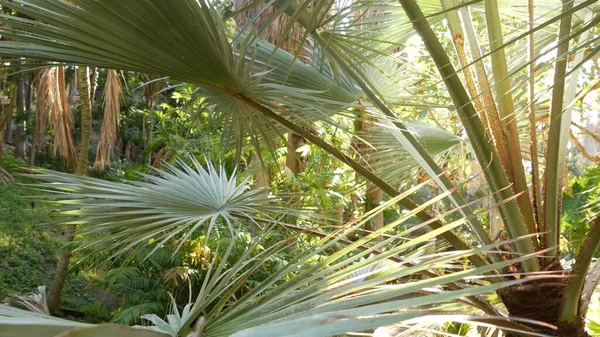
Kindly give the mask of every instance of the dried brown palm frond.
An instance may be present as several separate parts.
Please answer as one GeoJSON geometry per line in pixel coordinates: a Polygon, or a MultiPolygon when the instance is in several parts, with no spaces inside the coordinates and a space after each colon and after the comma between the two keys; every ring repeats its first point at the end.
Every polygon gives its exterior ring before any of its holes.
{"type": "Polygon", "coordinates": [[[73,117],[71,107],[65,89],[64,67],[54,67],[43,70],[38,81],[38,98],[37,107],[39,119],[39,127],[36,122],[36,139],[41,142],[46,129],[43,123],[51,124],[54,132],[53,145],[53,156],[59,156],[69,164],[75,165],[77,161],[77,154],[75,145],[72,134],[73,124],[73,117]]]}
{"type": "Polygon", "coordinates": [[[107,71],[107,78],[105,87],[103,103],[104,103],[104,115],[100,138],[97,148],[96,157],[94,164],[94,168],[98,168],[102,171],[106,164],[110,163],[110,159],[117,139],[117,130],[119,126],[120,118],[120,98],[122,95],[122,89],[117,70],[111,69],[107,71]]]}
{"type": "Polygon", "coordinates": [[[46,68],[35,73],[34,80],[37,94],[36,105],[35,128],[34,142],[32,145],[35,150],[40,151],[43,144],[44,137],[48,127],[53,106],[56,99],[54,95],[57,90],[56,85],[58,84],[51,72],[56,72],[56,68],[46,68]]]}

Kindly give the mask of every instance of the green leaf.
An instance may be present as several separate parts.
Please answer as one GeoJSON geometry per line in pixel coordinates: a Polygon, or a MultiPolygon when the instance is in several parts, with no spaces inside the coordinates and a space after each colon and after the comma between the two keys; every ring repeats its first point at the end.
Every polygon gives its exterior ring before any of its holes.
{"type": "Polygon", "coordinates": [[[180,240],[180,246],[196,231],[202,228],[209,234],[215,226],[224,225],[231,233],[235,232],[234,221],[252,222],[260,226],[257,222],[272,221],[268,213],[303,215],[304,213],[273,203],[278,200],[270,197],[265,189],[250,190],[247,180],[238,183],[236,175],[227,176],[223,167],[218,170],[209,163],[205,170],[197,160],[191,159],[193,166],[179,160],[180,169],[171,165],[166,165],[166,170],[154,169],[153,174],[141,174],[145,181],[132,181],[125,183],[119,183],[88,177],[79,176],[43,169],[34,169],[34,174],[28,175],[41,182],[30,186],[49,193],[38,197],[47,200],[55,200],[63,213],[75,218],[66,221],[83,224],[82,234],[102,233],[101,237],[95,236],[87,245],[94,249],[111,249],[117,255],[124,253],[132,248],[150,243],[151,238],[158,241],[157,248],[170,239],[176,238],[180,240]]]}

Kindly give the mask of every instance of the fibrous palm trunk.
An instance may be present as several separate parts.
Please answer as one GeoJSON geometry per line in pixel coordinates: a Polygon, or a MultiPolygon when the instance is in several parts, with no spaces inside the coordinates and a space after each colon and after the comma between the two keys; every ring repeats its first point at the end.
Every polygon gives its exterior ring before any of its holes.
{"type": "MultiPolygon", "coordinates": [[[[364,199],[365,207],[364,207],[366,214],[379,206],[383,199],[383,190],[370,182],[367,182],[364,199]]],[[[358,115],[356,117],[355,132],[359,133],[366,133],[374,127],[374,118],[369,115],[364,108],[361,108],[358,115]]],[[[354,145],[358,155],[365,161],[365,165],[373,166],[375,163],[368,158],[373,151],[370,146],[358,138],[355,138],[354,145]]],[[[368,232],[371,232],[379,229],[383,227],[384,221],[383,213],[379,212],[368,221],[364,229],[368,232]]]]}
{"type": "Polygon", "coordinates": [[[78,76],[80,92],[81,120],[81,139],[78,159],[77,174],[82,175],[87,175],[89,145],[91,132],[91,116],[90,83],[90,79],[87,67],[80,67],[78,70],[78,76]]]}
{"type": "MultiPolygon", "coordinates": [[[[91,112],[90,89],[90,81],[87,67],[80,67],[78,70],[78,75],[80,94],[81,126],[81,140],[76,173],[80,175],[87,175],[89,145],[91,130],[91,112]]],[[[76,228],[74,224],[67,224],[64,236],[64,240],[66,245],[61,252],[52,284],[51,290],[48,296],[48,305],[50,312],[57,312],[60,308],[60,302],[63,288],[67,275],[70,259],[72,255],[72,249],[68,245],[73,241],[76,228]]]]}

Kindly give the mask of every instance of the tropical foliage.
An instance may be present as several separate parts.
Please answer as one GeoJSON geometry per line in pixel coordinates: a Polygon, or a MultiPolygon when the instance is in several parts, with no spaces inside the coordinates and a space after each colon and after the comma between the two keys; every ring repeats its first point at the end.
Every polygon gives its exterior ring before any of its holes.
{"type": "MultiPolygon", "coordinates": [[[[600,219],[591,178],[576,178],[574,197],[563,199],[563,190],[569,183],[569,160],[581,154],[589,163],[597,160],[572,133],[571,124],[595,118],[600,108],[588,98],[597,97],[598,7],[595,1],[411,1],[256,1],[232,4],[226,2],[142,0],[128,1],[0,0],[9,11],[0,17],[2,34],[9,39],[0,43],[7,67],[58,69],[51,75],[64,85],[64,67],[77,67],[80,98],[80,153],[76,159],[68,138],[60,155],[77,166],[77,175],[34,167],[27,175],[42,199],[54,202],[77,239],[81,251],[124,265],[115,275],[117,291],[152,267],[157,272],[156,256],[165,249],[176,253],[201,236],[205,260],[200,272],[177,275],[191,286],[186,297],[159,289],[162,305],[122,320],[151,323],[149,329],[83,325],[0,306],[0,326],[10,331],[50,336],[125,333],[207,336],[331,336],[388,327],[395,335],[428,334],[453,327],[435,320],[532,335],[585,336],[586,314],[600,274],[593,261],[600,238],[600,219]],[[122,182],[86,176],[97,67],[106,69],[104,116],[95,167],[105,167],[117,136],[121,91],[119,71],[139,73],[145,83],[144,104],[137,104],[135,118],[141,118],[144,161],[158,167],[122,182]],[[562,231],[580,236],[572,242],[570,260],[561,253],[562,231]],[[278,39],[263,33],[286,17],[278,39]],[[307,167],[287,170],[289,155],[307,167]],[[282,261],[266,275],[255,276],[275,261],[282,261]],[[252,238],[240,249],[236,238],[247,235],[252,238]],[[159,105],[157,96],[168,91],[172,95],[159,105]],[[295,136],[304,140],[307,146],[290,145],[295,136]],[[221,243],[209,248],[213,236],[221,243]],[[357,194],[366,195],[360,207],[357,194]],[[287,150],[286,164],[279,163],[287,150]]],[[[57,85],[62,100],[46,109],[68,121],[64,89],[57,85]]],[[[126,313],[155,300],[150,294],[162,285],[157,281],[126,313]]],[[[72,251],[64,250],[64,269],[72,251]]]]}

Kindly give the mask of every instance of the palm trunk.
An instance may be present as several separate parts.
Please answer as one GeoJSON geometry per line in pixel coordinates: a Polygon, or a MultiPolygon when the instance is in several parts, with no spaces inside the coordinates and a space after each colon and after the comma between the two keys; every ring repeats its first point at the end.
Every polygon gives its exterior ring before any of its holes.
{"type": "MultiPolygon", "coordinates": [[[[365,196],[365,213],[368,213],[379,206],[383,199],[383,190],[372,183],[367,182],[365,196]]],[[[361,109],[361,115],[358,117],[359,121],[356,126],[358,132],[368,132],[374,126],[373,121],[374,119],[368,115],[365,109],[361,109]]],[[[372,217],[365,227],[365,229],[369,232],[375,231],[382,228],[384,224],[383,212],[380,212],[372,217]]],[[[361,141],[358,141],[357,148],[360,156],[366,158],[367,164],[371,166],[375,164],[373,161],[368,159],[368,158],[372,151],[369,146],[361,141]]]]}
{"type": "Polygon", "coordinates": [[[14,136],[13,138],[14,132],[14,122],[12,119],[8,121],[5,134],[4,141],[7,144],[11,144],[15,143],[13,142],[14,136]]]}
{"type": "MultiPolygon", "coordinates": [[[[87,175],[89,145],[91,130],[91,113],[90,86],[88,70],[85,66],[78,69],[78,78],[80,93],[81,127],[81,141],[76,174],[81,175],[87,175]]],[[[72,255],[71,247],[67,246],[73,241],[76,229],[75,224],[67,224],[64,238],[66,247],[64,247],[60,255],[52,285],[51,290],[48,296],[48,305],[50,312],[55,313],[60,309],[60,302],[63,288],[67,275],[70,259],[72,255]]]]}
{"type": "Polygon", "coordinates": [[[80,67],[78,70],[78,78],[80,91],[81,119],[81,141],[78,159],[77,174],[85,176],[87,174],[88,160],[89,146],[91,131],[91,112],[90,89],[90,79],[87,67],[80,67]]]}
{"type": "MultiPolygon", "coordinates": [[[[303,164],[301,160],[297,151],[300,146],[303,139],[302,137],[292,132],[288,132],[287,143],[286,166],[293,175],[295,176],[303,171],[303,164]]],[[[294,205],[298,204],[301,200],[296,187],[292,187],[292,192],[294,193],[291,198],[290,203],[294,205]]],[[[288,223],[294,225],[296,224],[297,218],[296,216],[288,215],[286,221],[288,223]]]]}
{"type": "Polygon", "coordinates": [[[287,141],[288,141],[287,147],[286,162],[286,166],[292,173],[297,174],[303,172],[303,165],[298,155],[297,151],[303,139],[302,137],[292,132],[288,133],[287,141]]]}
{"type": "MultiPolygon", "coordinates": [[[[258,154],[252,154],[249,166],[250,170],[254,170],[254,182],[251,188],[255,190],[268,187],[269,186],[270,178],[268,170],[263,164],[258,154]]],[[[250,232],[253,234],[258,234],[259,228],[254,222],[250,222],[250,232]]]]}
{"type": "MultiPolygon", "coordinates": [[[[25,107],[26,115],[31,115],[32,113],[33,89],[34,91],[33,84],[33,80],[34,79],[30,78],[26,90],[25,103],[25,107]]],[[[29,165],[33,168],[35,162],[36,144],[37,139],[36,138],[35,127],[35,122],[27,127],[32,130],[32,137],[30,145],[29,154],[29,165]]]]}
{"type": "MultiPolygon", "coordinates": [[[[67,276],[68,268],[72,251],[68,246],[62,249],[60,254],[51,288],[47,298],[47,302],[50,313],[57,313],[60,309],[60,304],[63,286],[67,276]]],[[[64,244],[66,245],[72,242],[74,237],[75,227],[73,224],[67,224],[64,234],[64,244]]]]}
{"type": "Polygon", "coordinates": [[[14,154],[19,157],[25,158],[25,116],[24,101],[25,93],[24,76],[22,73],[16,75],[16,86],[17,90],[16,105],[16,117],[17,125],[14,134],[15,145],[14,154]]]}
{"type": "MultiPolygon", "coordinates": [[[[298,155],[297,151],[303,139],[302,137],[292,132],[288,132],[287,143],[286,166],[293,175],[295,176],[303,171],[303,165],[298,155]]],[[[289,202],[295,207],[301,203],[301,198],[296,184],[292,184],[292,195],[289,202]]],[[[286,249],[289,252],[293,252],[297,247],[297,239],[294,237],[290,244],[286,249]]],[[[293,215],[288,215],[285,222],[292,225],[296,225],[297,221],[297,217],[293,215]]]]}

